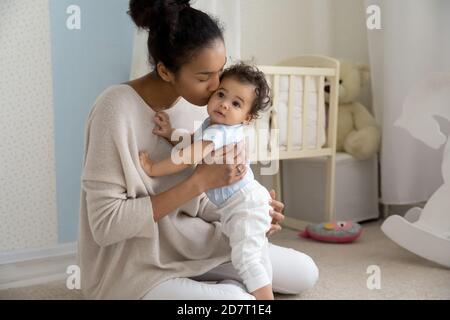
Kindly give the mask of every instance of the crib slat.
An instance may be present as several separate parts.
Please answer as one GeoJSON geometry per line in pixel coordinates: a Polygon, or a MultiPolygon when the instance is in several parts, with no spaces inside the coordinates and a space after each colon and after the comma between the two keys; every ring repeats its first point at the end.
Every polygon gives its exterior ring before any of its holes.
{"type": "Polygon", "coordinates": [[[254,129],[254,142],[256,145],[256,152],[257,158],[260,158],[262,155],[262,153],[260,153],[260,132],[259,127],[260,129],[260,120],[258,119],[255,120],[254,129]]]}
{"type": "MultiPolygon", "coordinates": [[[[280,77],[277,73],[273,77],[273,108],[271,118],[271,132],[275,132],[275,133],[279,134],[278,113],[279,100],[280,82],[280,77]]],[[[270,152],[273,153],[274,148],[279,148],[279,145],[276,145],[278,140],[273,138],[273,136],[270,132],[270,152]]]]}
{"type": "Polygon", "coordinates": [[[287,148],[288,152],[292,151],[293,147],[292,142],[292,122],[294,107],[295,92],[294,81],[294,76],[290,74],[289,79],[289,96],[288,109],[287,130],[287,148]]]}
{"type": "MultiPolygon", "coordinates": [[[[273,91],[273,104],[271,128],[270,137],[270,159],[273,161],[277,161],[278,167],[280,170],[281,163],[279,159],[279,147],[280,149],[279,140],[279,134],[278,109],[279,103],[280,81],[280,74],[274,74],[273,91]]],[[[273,184],[277,193],[279,197],[282,197],[281,173],[279,169],[273,177],[273,184]]]]}
{"type": "Polygon", "coordinates": [[[303,91],[303,102],[302,107],[303,111],[302,118],[302,149],[305,150],[307,149],[308,133],[307,127],[308,123],[309,95],[309,78],[308,76],[304,76],[303,91]]]}
{"type": "Polygon", "coordinates": [[[333,218],[335,213],[335,199],[336,161],[335,163],[336,155],[337,122],[338,114],[339,81],[339,66],[338,64],[336,75],[329,80],[331,85],[330,90],[328,117],[328,134],[327,139],[328,147],[332,150],[332,154],[327,160],[327,170],[326,175],[327,179],[326,188],[326,192],[327,198],[325,204],[325,211],[327,215],[326,219],[330,222],[333,218]]]}
{"type": "Polygon", "coordinates": [[[324,116],[325,101],[324,96],[325,78],[326,77],[323,76],[319,77],[318,94],[318,104],[317,117],[317,121],[316,130],[317,128],[316,137],[316,145],[317,149],[321,148],[320,138],[321,126],[324,116]]]}
{"type": "Polygon", "coordinates": [[[313,76],[318,76],[322,75],[327,76],[333,76],[336,74],[336,70],[332,68],[322,67],[319,69],[315,67],[289,67],[283,66],[285,67],[279,66],[259,66],[260,70],[267,74],[290,75],[297,75],[302,76],[306,74],[313,76]]]}

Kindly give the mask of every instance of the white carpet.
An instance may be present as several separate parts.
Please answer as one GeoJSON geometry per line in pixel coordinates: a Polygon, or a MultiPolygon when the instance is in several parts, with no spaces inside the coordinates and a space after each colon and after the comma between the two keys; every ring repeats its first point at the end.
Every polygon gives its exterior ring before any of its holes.
{"type": "Polygon", "coordinates": [[[356,242],[349,244],[326,244],[296,237],[297,232],[290,230],[285,230],[281,233],[274,236],[273,243],[296,249],[310,255],[317,264],[320,271],[320,278],[317,284],[313,289],[298,296],[277,296],[281,299],[362,299],[366,300],[373,299],[450,299],[450,270],[421,258],[398,246],[384,235],[380,228],[381,222],[372,222],[363,225],[363,234],[356,242]],[[381,289],[370,290],[367,286],[367,279],[371,275],[367,273],[367,268],[372,265],[377,265],[381,271],[381,289]]]}

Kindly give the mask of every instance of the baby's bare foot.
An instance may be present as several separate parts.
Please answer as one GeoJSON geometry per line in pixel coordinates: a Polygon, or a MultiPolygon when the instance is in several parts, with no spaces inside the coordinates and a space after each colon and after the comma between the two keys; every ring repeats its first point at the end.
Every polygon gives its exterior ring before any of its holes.
{"type": "Polygon", "coordinates": [[[274,300],[274,294],[273,296],[272,286],[268,285],[255,291],[251,293],[256,299],[257,300],[274,300]]]}

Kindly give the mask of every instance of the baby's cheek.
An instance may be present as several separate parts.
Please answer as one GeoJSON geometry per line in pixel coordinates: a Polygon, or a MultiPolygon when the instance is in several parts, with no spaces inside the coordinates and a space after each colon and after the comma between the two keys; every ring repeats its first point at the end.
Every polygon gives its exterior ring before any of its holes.
{"type": "Polygon", "coordinates": [[[208,105],[208,107],[213,108],[215,107],[217,103],[217,98],[216,100],[215,96],[214,96],[210,98],[208,105]]]}

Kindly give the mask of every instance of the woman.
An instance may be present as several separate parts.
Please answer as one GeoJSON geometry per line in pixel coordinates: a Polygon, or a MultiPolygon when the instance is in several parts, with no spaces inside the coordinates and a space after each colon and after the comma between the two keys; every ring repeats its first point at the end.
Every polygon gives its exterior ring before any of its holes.
{"type": "MultiPolygon", "coordinates": [[[[171,145],[152,134],[152,130],[158,130],[158,121],[155,117],[156,112],[163,110],[171,114],[171,118],[186,119],[188,110],[179,108],[183,99],[197,106],[204,106],[218,86],[221,72],[226,63],[226,54],[222,31],[214,20],[206,14],[190,7],[189,1],[161,0],[131,0],[129,13],[136,25],[149,31],[148,50],[155,71],[137,80],[108,88],[97,100],[88,118],[81,199],[79,249],[79,264],[82,272],[81,283],[86,298],[132,299],[254,299],[239,283],[239,277],[230,262],[230,249],[227,238],[222,235],[214,206],[202,194],[207,190],[233,184],[246,175],[244,147],[239,145],[228,151],[236,155],[234,165],[201,165],[193,170],[166,177],[150,179],[139,165],[139,150],[147,151],[157,161],[170,155],[171,145]],[[213,284],[200,281],[220,281],[213,284]]],[[[273,288],[278,293],[298,293],[313,286],[318,277],[317,268],[311,258],[299,252],[271,245],[269,254],[273,265],[273,288]]],[[[281,228],[277,223],[283,219],[283,204],[274,200],[272,204],[274,224],[269,234],[281,228]]],[[[227,157],[227,147],[221,152],[216,153],[214,157],[227,157]]]]}

